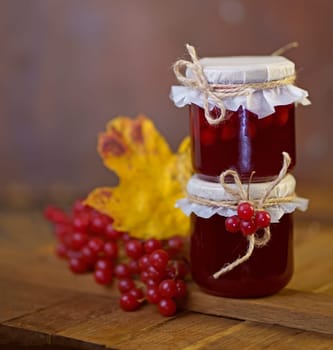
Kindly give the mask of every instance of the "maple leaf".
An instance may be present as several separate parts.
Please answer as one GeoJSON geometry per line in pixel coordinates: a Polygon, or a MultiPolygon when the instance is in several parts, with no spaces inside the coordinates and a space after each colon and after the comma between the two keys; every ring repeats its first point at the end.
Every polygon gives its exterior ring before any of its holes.
{"type": "Polygon", "coordinates": [[[121,116],[114,119],[107,124],[106,132],[99,135],[98,142],[98,151],[106,167],[115,172],[119,178],[119,185],[112,188],[106,187],[94,189],[88,196],[85,203],[110,216],[115,220],[113,224],[116,230],[129,232],[132,236],[143,239],[152,238],[165,239],[175,235],[187,235],[189,231],[189,220],[175,204],[176,200],[185,196],[185,186],[192,172],[190,163],[189,146],[189,138],[185,138],[181,144],[177,153],[173,153],[164,138],[159,134],[151,120],[141,114],[135,119],[121,116]]]}

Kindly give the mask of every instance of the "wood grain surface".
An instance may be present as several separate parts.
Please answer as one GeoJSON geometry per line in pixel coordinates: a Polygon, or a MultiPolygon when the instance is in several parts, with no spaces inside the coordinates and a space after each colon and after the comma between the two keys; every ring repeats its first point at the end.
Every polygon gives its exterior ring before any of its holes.
{"type": "Polygon", "coordinates": [[[259,299],[241,300],[214,297],[203,293],[193,286],[185,309],[173,318],[163,318],[153,305],[146,305],[137,312],[127,313],[119,309],[117,300],[118,295],[114,288],[102,288],[94,283],[91,275],[76,276],[69,272],[64,261],[57,259],[53,253],[53,240],[49,227],[38,212],[1,212],[0,217],[0,342],[7,350],[22,345],[50,347],[54,349],[68,348],[83,349],[268,349],[333,349],[333,296],[332,279],[333,263],[332,259],[333,225],[329,219],[324,223],[307,215],[303,221],[296,217],[295,248],[295,275],[287,289],[274,296],[259,299]]]}

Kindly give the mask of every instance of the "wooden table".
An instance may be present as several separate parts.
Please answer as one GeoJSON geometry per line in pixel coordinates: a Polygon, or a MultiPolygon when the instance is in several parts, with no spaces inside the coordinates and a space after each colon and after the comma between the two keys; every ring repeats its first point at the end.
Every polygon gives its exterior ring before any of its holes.
{"type": "Polygon", "coordinates": [[[307,214],[297,215],[295,229],[296,269],[294,277],[286,290],[272,297],[250,300],[238,300],[219,298],[203,294],[193,286],[186,310],[171,318],[165,318],[158,314],[154,306],[148,305],[136,312],[126,313],[119,309],[115,290],[101,287],[94,283],[91,275],[76,276],[69,272],[63,261],[57,259],[53,253],[53,239],[49,227],[39,212],[1,212],[0,217],[0,344],[6,344],[5,349],[15,349],[20,345],[40,346],[44,349],[58,349],[64,346],[79,349],[275,349],[333,349],[333,218],[331,214],[331,202],[327,197],[327,203],[319,196],[313,193],[315,207],[307,214]]]}

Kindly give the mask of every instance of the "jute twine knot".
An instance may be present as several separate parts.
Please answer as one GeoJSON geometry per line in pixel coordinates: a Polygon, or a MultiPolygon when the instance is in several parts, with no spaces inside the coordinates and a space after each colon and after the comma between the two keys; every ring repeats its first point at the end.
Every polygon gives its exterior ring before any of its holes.
{"type": "MultiPolygon", "coordinates": [[[[294,194],[287,197],[278,197],[268,198],[274,189],[284,178],[287,174],[291,159],[287,152],[283,152],[283,165],[278,175],[274,181],[270,182],[260,199],[250,199],[250,184],[249,184],[246,192],[237,171],[231,170],[227,170],[220,175],[220,183],[226,192],[232,195],[236,199],[231,201],[216,201],[190,195],[188,197],[190,201],[201,204],[236,209],[240,202],[248,202],[252,204],[255,210],[262,210],[265,208],[292,201],[297,196],[294,194]],[[230,175],[234,180],[234,183],[232,187],[224,179],[230,175]]],[[[213,274],[213,278],[217,279],[222,275],[232,270],[237,266],[248,260],[251,256],[255,247],[259,248],[265,246],[270,241],[271,237],[270,227],[269,226],[264,229],[264,234],[260,237],[256,234],[247,235],[248,245],[246,253],[232,262],[222,267],[220,270],[213,274]]]]}
{"type": "MultiPolygon", "coordinates": [[[[203,104],[206,120],[211,125],[216,125],[225,119],[226,109],[223,100],[224,98],[245,95],[250,95],[253,91],[278,87],[295,83],[296,76],[294,75],[289,76],[282,79],[272,81],[255,83],[227,84],[210,84],[205,76],[203,68],[199,61],[195,48],[187,43],[186,45],[187,50],[191,58],[191,61],[181,59],[175,62],[173,66],[173,69],[177,79],[182,85],[190,88],[199,90],[203,95],[203,104]],[[220,110],[220,115],[215,118],[211,116],[209,108],[209,101],[214,103],[220,110]],[[187,77],[185,73],[188,68],[194,78],[187,77]]],[[[295,46],[294,42],[272,53],[274,54],[283,52],[295,46]]]]}

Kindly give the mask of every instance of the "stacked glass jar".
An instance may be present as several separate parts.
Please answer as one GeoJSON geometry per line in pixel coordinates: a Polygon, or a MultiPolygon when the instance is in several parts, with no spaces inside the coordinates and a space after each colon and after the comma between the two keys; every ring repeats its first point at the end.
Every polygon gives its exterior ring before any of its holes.
{"type": "MultiPolygon", "coordinates": [[[[295,196],[295,180],[291,174],[282,174],[283,178],[274,184],[283,166],[283,152],[290,155],[289,171],[293,169],[295,162],[295,103],[308,104],[307,92],[293,85],[295,73],[294,63],[284,57],[273,56],[207,58],[197,60],[194,48],[187,46],[193,61],[177,61],[174,67],[178,80],[184,86],[172,86],[171,97],[178,108],[189,104],[192,163],[195,174],[188,183],[187,189],[189,197],[177,203],[187,215],[191,214],[192,225],[191,246],[192,279],[204,290],[212,294],[229,297],[257,297],[275,293],[286,285],[292,276],[293,268],[293,227],[292,212],[297,208],[305,210],[307,205],[306,201],[295,196]],[[266,190],[273,184],[273,189],[267,196],[272,199],[265,209],[271,216],[269,241],[261,247],[254,248],[249,257],[228,271],[217,273],[249,252],[249,242],[240,230],[233,233],[226,229],[226,218],[237,215],[237,206],[243,199],[229,193],[237,191],[237,185],[233,183],[235,179],[229,176],[223,178],[227,185],[220,185],[220,174],[230,169],[235,171],[243,186],[243,192],[248,192],[248,202],[254,204],[260,201],[266,190]],[[183,76],[181,69],[186,69],[183,76]]],[[[265,232],[258,228],[254,234],[259,239],[265,232]]]]}

